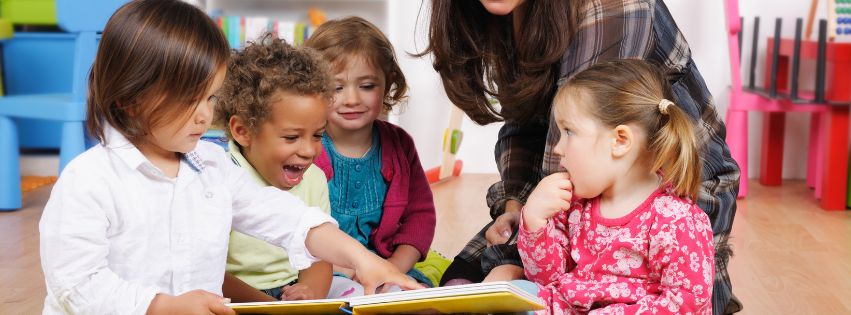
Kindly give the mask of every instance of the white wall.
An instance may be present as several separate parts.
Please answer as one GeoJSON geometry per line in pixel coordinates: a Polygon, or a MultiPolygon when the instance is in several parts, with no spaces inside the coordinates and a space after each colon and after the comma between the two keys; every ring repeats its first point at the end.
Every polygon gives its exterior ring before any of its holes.
{"type": "MultiPolygon", "coordinates": [[[[417,59],[409,57],[404,53],[419,51],[425,47],[428,21],[428,3],[420,10],[420,3],[409,1],[390,1],[388,34],[396,47],[400,62],[411,88],[409,105],[394,119],[415,137],[423,165],[427,168],[438,165],[443,131],[448,121],[450,104],[442,88],[439,78],[431,67],[429,58],[417,59]]],[[[666,3],[691,46],[693,57],[714,97],[720,117],[725,117],[730,79],[723,1],[669,0],[666,3]]],[[[773,30],[775,16],[784,18],[783,36],[794,36],[794,18],[806,16],[810,1],[792,0],[745,0],[740,2],[740,14],[745,17],[745,36],[743,40],[743,70],[749,63],[752,17],[758,14],[761,18],[759,59],[757,70],[757,82],[761,82],[761,77],[766,38],[773,30]]],[[[497,172],[493,157],[493,149],[499,124],[479,126],[466,119],[463,125],[464,140],[457,157],[465,162],[464,173],[484,173],[497,172]]],[[[784,167],[784,178],[804,178],[806,158],[801,149],[807,146],[809,118],[808,114],[790,114],[787,118],[784,167]]],[[[750,177],[758,176],[759,139],[762,119],[760,114],[750,114],[750,177]]],[[[805,64],[802,69],[802,81],[813,78],[805,73],[813,67],[805,64]]],[[[824,8],[819,8],[819,15],[824,16],[824,8]]]]}

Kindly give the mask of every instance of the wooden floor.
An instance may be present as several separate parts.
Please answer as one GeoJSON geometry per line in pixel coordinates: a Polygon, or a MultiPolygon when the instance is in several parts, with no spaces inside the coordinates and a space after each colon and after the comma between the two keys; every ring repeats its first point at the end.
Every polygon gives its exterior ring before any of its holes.
{"type": "MultiPolygon", "coordinates": [[[[729,266],[735,294],[743,301],[745,308],[742,314],[851,314],[851,211],[828,212],[819,209],[811,191],[801,181],[790,181],[779,187],[764,187],[753,181],[749,197],[739,201],[732,239],[735,255],[729,266]]],[[[38,251],[38,221],[51,188],[47,186],[25,194],[23,210],[0,214],[0,314],[40,314],[45,292],[38,251]]],[[[488,220],[484,197],[488,186],[497,179],[496,175],[468,174],[433,186],[437,208],[437,232],[433,248],[449,257],[458,252],[469,238],[477,232],[488,220]]]]}

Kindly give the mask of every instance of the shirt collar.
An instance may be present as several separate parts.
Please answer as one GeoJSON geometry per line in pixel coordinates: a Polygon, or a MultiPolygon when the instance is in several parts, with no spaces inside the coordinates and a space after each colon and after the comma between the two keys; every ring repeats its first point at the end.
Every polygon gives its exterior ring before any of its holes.
{"type": "MultiPolygon", "coordinates": [[[[122,133],[110,125],[106,125],[104,132],[106,140],[105,147],[111,150],[126,164],[133,169],[139,169],[143,164],[155,168],[134,144],[129,141],[122,133]]],[[[195,172],[199,173],[205,169],[206,164],[215,162],[211,159],[209,159],[196,145],[196,149],[181,155],[181,160],[185,161],[195,172]]]]}
{"type": "Polygon", "coordinates": [[[135,145],[130,142],[123,134],[110,125],[104,127],[104,135],[106,140],[104,146],[113,152],[126,164],[133,169],[137,169],[142,165],[146,163],[150,164],[144,156],[135,145]]]}
{"type": "Polygon", "coordinates": [[[247,171],[257,183],[263,186],[271,186],[256,170],[247,160],[241,153],[241,150],[234,140],[229,140],[228,145],[228,151],[230,155],[231,159],[234,163],[247,171]]]}

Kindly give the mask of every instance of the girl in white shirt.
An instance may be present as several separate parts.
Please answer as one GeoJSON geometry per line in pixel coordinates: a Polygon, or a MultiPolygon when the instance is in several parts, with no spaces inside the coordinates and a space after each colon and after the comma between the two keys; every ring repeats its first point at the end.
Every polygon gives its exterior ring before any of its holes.
{"type": "Polygon", "coordinates": [[[47,290],[44,313],[125,314],[233,314],[220,297],[230,228],[286,249],[295,268],[304,269],[320,259],[353,268],[368,292],[385,283],[412,288],[419,287],[384,260],[364,249],[358,242],[336,228],[334,220],[317,209],[305,206],[298,198],[271,186],[259,187],[243,169],[231,163],[221,147],[198,140],[211,124],[215,94],[224,79],[229,50],[226,40],[214,22],[194,6],[178,0],[144,0],[131,2],[118,9],[106,24],[90,77],[87,128],[101,142],[70,162],[55,185],[40,222],[42,264],[47,290]]]}

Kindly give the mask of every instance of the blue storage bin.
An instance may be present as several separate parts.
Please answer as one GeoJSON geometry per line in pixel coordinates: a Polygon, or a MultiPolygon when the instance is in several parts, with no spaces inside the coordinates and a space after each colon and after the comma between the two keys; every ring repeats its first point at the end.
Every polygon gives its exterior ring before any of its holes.
{"type": "MultiPolygon", "coordinates": [[[[2,42],[3,56],[3,75],[7,95],[39,94],[44,93],[70,93],[72,87],[74,38],[73,34],[57,33],[17,32],[13,38],[2,42]]],[[[61,127],[60,123],[41,120],[21,119],[16,119],[19,129],[19,140],[21,148],[58,148],[60,143],[61,127]]]]}

